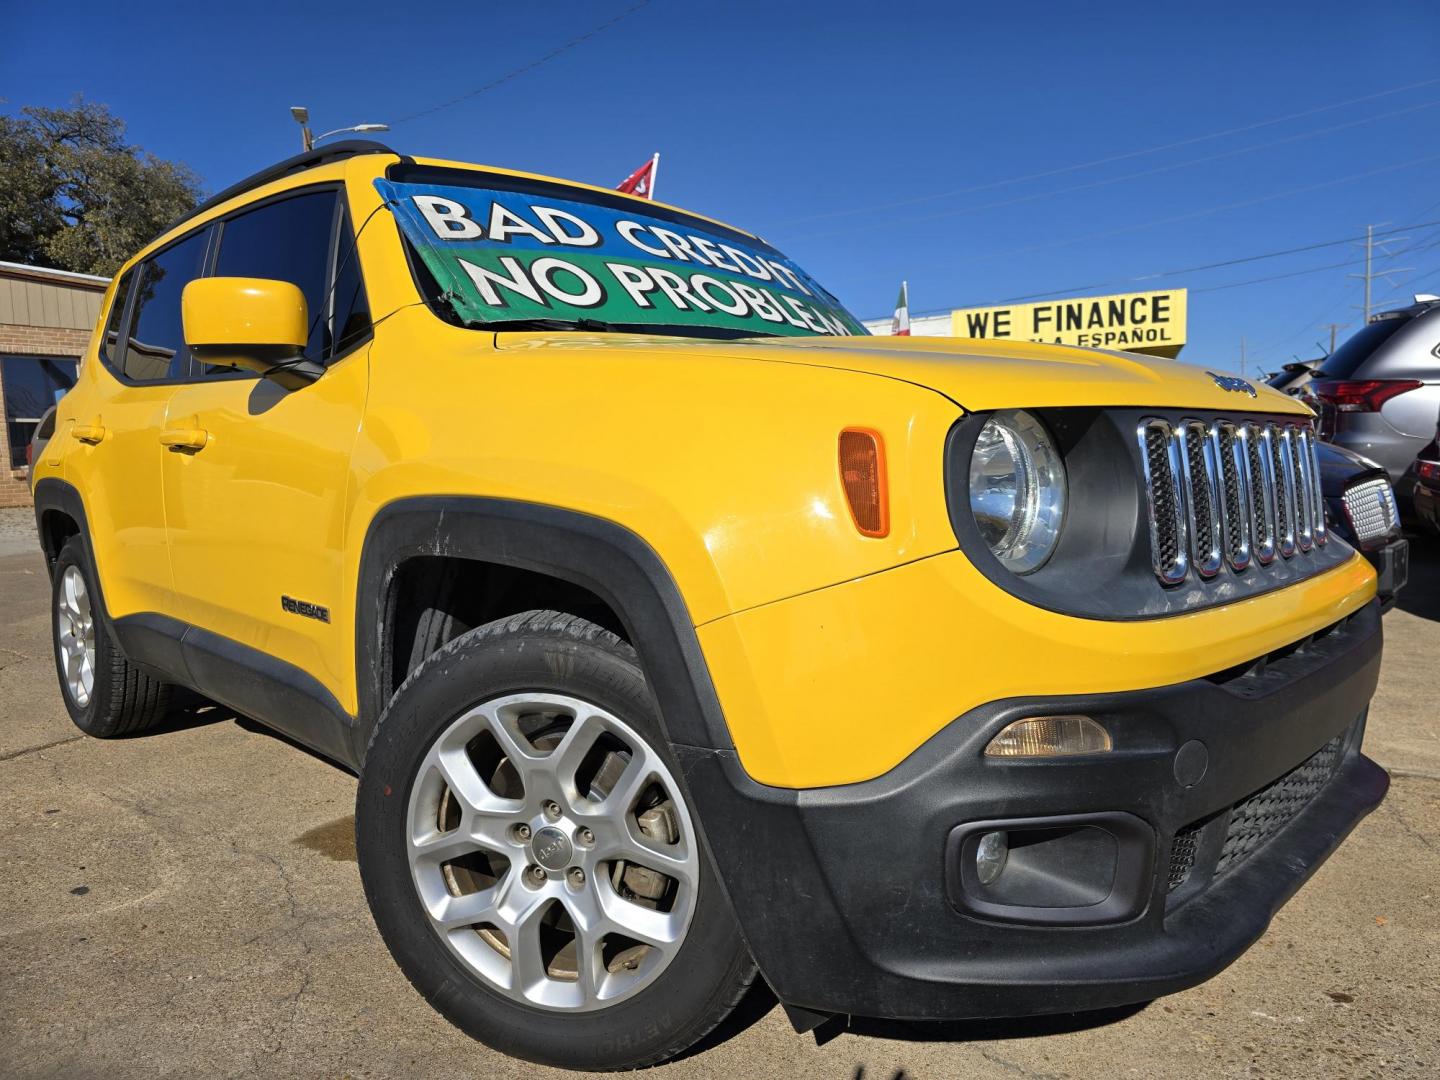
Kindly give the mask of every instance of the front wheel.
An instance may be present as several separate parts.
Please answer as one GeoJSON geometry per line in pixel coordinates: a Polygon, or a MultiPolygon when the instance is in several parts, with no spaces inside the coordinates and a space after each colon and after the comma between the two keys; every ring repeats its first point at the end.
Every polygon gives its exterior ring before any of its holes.
{"type": "Polygon", "coordinates": [[[729,1014],[756,973],[709,863],[653,701],[632,649],[601,627],[557,612],[528,612],[469,631],[428,658],[401,687],[378,725],[365,759],[357,805],[357,849],[367,899],[385,942],[412,983],[447,1018],[474,1037],[512,1055],[555,1066],[594,1070],[635,1068],[665,1060],[692,1045],[729,1014]]]}

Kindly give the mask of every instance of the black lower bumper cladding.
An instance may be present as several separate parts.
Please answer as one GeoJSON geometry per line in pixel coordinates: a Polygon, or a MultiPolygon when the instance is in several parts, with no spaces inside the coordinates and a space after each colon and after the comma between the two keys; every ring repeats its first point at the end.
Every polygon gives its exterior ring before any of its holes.
{"type": "Polygon", "coordinates": [[[782,1001],[801,1010],[919,1020],[1035,1014],[1133,1004],[1195,985],[1226,967],[1263,933],[1271,918],[1386,793],[1389,777],[1360,751],[1365,711],[1378,679],[1381,639],[1378,605],[1373,603],[1323,632],[1240,668],[1177,685],[1124,693],[996,702],[961,716],[888,774],[862,784],[797,792],[764,787],[748,779],[732,754],[677,746],[713,852],[755,959],[782,1001]],[[1115,866],[1100,882],[1087,868],[1057,886],[1071,900],[1035,905],[1051,886],[1033,872],[1013,903],[991,903],[972,871],[976,837],[996,828],[1049,845],[1057,867],[1115,866]],[[1019,760],[983,757],[983,748],[1005,724],[1024,716],[1076,713],[1094,717],[1113,735],[1114,751],[1081,759],[1019,760]]]}

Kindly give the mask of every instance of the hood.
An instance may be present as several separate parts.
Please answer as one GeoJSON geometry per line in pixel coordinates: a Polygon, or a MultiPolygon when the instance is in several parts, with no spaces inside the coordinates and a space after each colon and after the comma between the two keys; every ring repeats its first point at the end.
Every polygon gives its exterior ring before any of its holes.
{"type": "Polygon", "coordinates": [[[1200,366],[1133,354],[1026,342],[937,337],[816,337],[727,340],[550,332],[496,334],[497,347],[504,349],[541,348],[642,350],[657,353],[703,353],[866,373],[907,382],[939,392],[968,411],[1084,405],[1310,414],[1308,406],[1255,380],[1241,380],[1217,370],[1216,376],[1200,366]]]}

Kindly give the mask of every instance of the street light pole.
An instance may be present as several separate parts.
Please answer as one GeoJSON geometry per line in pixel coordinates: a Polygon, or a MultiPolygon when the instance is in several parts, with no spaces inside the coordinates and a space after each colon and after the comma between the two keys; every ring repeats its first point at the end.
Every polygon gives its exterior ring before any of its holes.
{"type": "Polygon", "coordinates": [[[307,107],[301,106],[292,106],[290,110],[292,117],[301,125],[302,135],[302,149],[307,152],[313,148],[313,139],[308,124],[309,116],[307,107]]]}
{"type": "Polygon", "coordinates": [[[290,110],[292,117],[301,125],[303,149],[308,152],[313,149],[316,143],[332,136],[351,132],[358,133],[389,131],[388,125],[380,123],[367,123],[335,129],[316,136],[312,134],[309,124],[308,108],[303,106],[292,106],[290,110]]]}
{"type": "Polygon", "coordinates": [[[388,124],[379,123],[366,123],[332,130],[314,137],[312,144],[335,135],[354,132],[358,133],[381,132],[389,130],[388,124]]]}

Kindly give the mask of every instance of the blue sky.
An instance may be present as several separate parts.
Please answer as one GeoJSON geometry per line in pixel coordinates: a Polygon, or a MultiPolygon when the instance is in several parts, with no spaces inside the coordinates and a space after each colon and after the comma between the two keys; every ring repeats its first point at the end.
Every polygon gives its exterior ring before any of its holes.
{"type": "MultiPolygon", "coordinates": [[[[1327,322],[1358,324],[1361,293],[1348,244],[1137,283],[1136,277],[1350,237],[1372,222],[1440,222],[1440,8],[1429,2],[1166,5],[775,3],[654,0],[584,42],[480,95],[408,120],[526,65],[634,6],[637,0],[405,5],[356,2],[341,4],[164,5],[68,4],[62,34],[46,5],[12,5],[0,51],[0,108],[65,103],[75,92],[113,107],[143,148],[190,163],[213,190],[299,148],[289,105],[308,104],[317,129],[384,120],[397,150],[511,166],[611,185],[660,149],[660,197],[756,231],[802,263],[863,318],[888,313],[901,277],[910,280],[913,310],[948,309],[1079,287],[1075,295],[1183,285],[1192,289],[1186,361],[1235,368],[1243,334],[1253,366],[1315,355],[1327,322]]],[[[1440,227],[1405,231],[1379,266],[1415,268],[1376,288],[1377,300],[1440,288],[1440,227]]]]}

